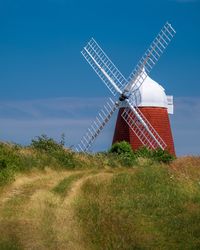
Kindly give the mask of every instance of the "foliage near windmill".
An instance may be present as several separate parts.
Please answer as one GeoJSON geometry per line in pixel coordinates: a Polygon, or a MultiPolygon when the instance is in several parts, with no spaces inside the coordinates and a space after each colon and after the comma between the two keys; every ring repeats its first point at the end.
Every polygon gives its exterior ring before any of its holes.
{"type": "Polygon", "coordinates": [[[24,147],[20,145],[0,143],[0,186],[8,182],[12,181],[16,173],[30,171],[35,168],[39,169],[43,169],[47,166],[57,169],[70,169],[91,168],[99,168],[106,165],[110,167],[133,167],[138,164],[141,157],[153,162],[156,161],[165,163],[169,163],[175,158],[166,151],[160,150],[153,151],[146,148],[142,148],[134,152],[132,150],[130,146],[127,142],[122,142],[114,144],[109,151],[95,154],[86,154],[86,155],[74,153],[72,150],[64,148],[62,144],[45,135],[41,135],[32,140],[31,145],[24,147]]]}

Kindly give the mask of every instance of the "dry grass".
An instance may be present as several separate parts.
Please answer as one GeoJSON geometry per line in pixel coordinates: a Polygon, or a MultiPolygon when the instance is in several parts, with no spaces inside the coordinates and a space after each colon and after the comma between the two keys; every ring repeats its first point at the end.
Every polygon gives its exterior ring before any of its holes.
{"type": "MultiPolygon", "coordinates": [[[[199,183],[200,179],[187,177],[189,178],[182,177],[182,172],[165,165],[154,165],[150,166],[140,166],[135,170],[114,172],[112,180],[95,180],[94,178],[85,182],[81,189],[81,192],[76,204],[76,214],[83,231],[85,242],[90,242],[90,249],[189,249],[199,249],[200,245],[200,192],[199,183]]],[[[199,167],[197,171],[200,171],[199,167]]]]}
{"type": "Polygon", "coordinates": [[[22,147],[24,148],[19,148],[19,154],[20,154],[27,157],[27,156],[31,156],[36,155],[36,151],[34,149],[26,147],[22,147]]]}
{"type": "Polygon", "coordinates": [[[175,160],[170,166],[162,165],[153,165],[149,166],[147,161],[141,159],[138,165],[133,168],[102,168],[102,160],[100,156],[95,163],[95,157],[80,155],[75,156],[85,164],[96,164],[94,169],[76,170],[69,171],[60,169],[56,171],[49,168],[42,170],[33,170],[25,174],[18,174],[14,182],[3,187],[0,193],[0,249],[51,249],[87,250],[95,249],[184,249],[184,247],[194,249],[200,245],[198,234],[200,229],[200,188],[200,157],[186,157],[175,160]],[[62,188],[57,192],[52,191],[57,187],[62,188]]]}
{"type": "MultiPolygon", "coordinates": [[[[18,247],[20,246],[24,249],[57,249],[57,245],[59,242],[57,235],[57,227],[61,227],[64,235],[62,224],[58,223],[57,222],[56,218],[63,219],[63,216],[59,212],[63,214],[66,209],[63,205],[64,202],[57,196],[51,192],[52,188],[63,179],[63,176],[67,177],[73,173],[69,171],[64,171],[58,172],[48,169],[44,173],[38,172],[31,173],[27,176],[19,176],[13,184],[3,190],[0,199],[1,203],[0,210],[0,233],[1,237],[0,242],[0,249],[2,244],[8,244],[18,247]]],[[[59,248],[62,249],[69,249],[67,248],[59,248]]]]}
{"type": "Polygon", "coordinates": [[[83,243],[82,230],[74,218],[75,216],[73,207],[73,203],[83,183],[94,176],[99,176],[99,179],[111,174],[107,173],[100,173],[96,171],[87,170],[85,171],[55,171],[47,168],[45,171],[33,171],[26,175],[18,175],[15,181],[10,185],[5,187],[2,191],[0,197],[0,249],[63,249],[78,250],[87,249],[83,243]],[[66,180],[74,180],[66,186],[66,191],[62,190],[62,196],[58,193],[51,191],[62,183],[63,179],[66,180]],[[76,176],[79,178],[69,178],[76,176]]]}
{"type": "Polygon", "coordinates": [[[200,157],[188,156],[184,157],[177,158],[173,163],[169,166],[179,175],[185,176],[185,178],[190,178],[193,180],[200,180],[200,157]]]}

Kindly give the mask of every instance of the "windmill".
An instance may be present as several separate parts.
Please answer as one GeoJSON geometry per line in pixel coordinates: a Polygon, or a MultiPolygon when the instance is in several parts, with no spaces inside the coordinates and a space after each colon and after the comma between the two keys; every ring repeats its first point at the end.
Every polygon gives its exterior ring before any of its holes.
{"type": "MultiPolygon", "coordinates": [[[[133,137],[139,144],[152,149],[160,148],[164,150],[170,148],[171,153],[175,154],[169,121],[168,118],[167,123],[168,134],[166,137],[168,141],[166,142],[155,127],[151,124],[153,120],[148,118],[148,111],[147,113],[147,117],[140,107],[141,99],[142,97],[141,90],[144,84],[148,88],[148,82],[151,82],[148,74],[156,63],[174,36],[176,32],[170,23],[167,22],[160,31],[140,60],[128,78],[126,79],[118,69],[111,61],[105,53],[93,38],[90,40],[81,52],[84,57],[114,96],[118,96],[115,101],[110,97],[98,114],[96,118],[78,144],[75,149],[79,152],[87,152],[93,144],[95,140],[108,122],[116,110],[119,110],[113,141],[114,142],[126,139],[126,135],[123,135],[124,131],[129,131],[129,137],[133,137]]],[[[173,105],[173,101],[172,97],[168,97],[168,113],[172,113],[173,105]]],[[[135,145],[131,143],[133,149],[135,145]]],[[[167,114],[165,106],[165,114],[167,114]]]]}

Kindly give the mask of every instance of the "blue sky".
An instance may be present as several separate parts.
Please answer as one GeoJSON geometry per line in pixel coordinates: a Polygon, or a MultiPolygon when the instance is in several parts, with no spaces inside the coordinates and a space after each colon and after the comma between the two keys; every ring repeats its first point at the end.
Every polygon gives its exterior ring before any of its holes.
{"type": "MultiPolygon", "coordinates": [[[[170,117],[178,155],[189,154],[199,154],[200,144],[200,86],[199,82],[200,56],[200,1],[196,0],[130,1],[132,0],[116,1],[103,0],[98,1],[46,0],[8,0],[4,1],[0,0],[0,82],[1,86],[0,97],[0,140],[7,140],[25,144],[29,142],[34,136],[45,133],[57,139],[63,131],[66,135],[68,145],[75,145],[94,117],[110,93],[83,58],[79,52],[91,37],[95,38],[124,75],[128,76],[135,65],[165,22],[170,21],[176,29],[177,34],[165,53],[152,71],[151,77],[162,85],[168,94],[174,95],[175,107],[175,114],[170,117]]],[[[94,150],[103,150],[110,146],[114,127],[115,116],[99,138],[94,146],[94,150]]]]}

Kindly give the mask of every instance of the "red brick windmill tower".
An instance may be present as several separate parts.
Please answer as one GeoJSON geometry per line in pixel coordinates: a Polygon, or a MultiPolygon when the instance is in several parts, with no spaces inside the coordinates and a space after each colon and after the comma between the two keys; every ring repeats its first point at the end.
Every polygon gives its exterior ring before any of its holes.
{"type": "MultiPolygon", "coordinates": [[[[143,83],[137,91],[136,90],[137,96],[137,105],[143,116],[145,116],[147,120],[157,132],[166,144],[166,148],[171,154],[175,155],[175,152],[173,139],[170,125],[169,116],[168,114],[173,114],[173,96],[166,96],[164,88],[156,82],[149,77],[145,71],[145,69],[143,69],[140,74],[144,75],[145,79],[143,83]]],[[[119,142],[124,140],[130,143],[133,149],[137,149],[144,145],[140,139],[134,131],[130,127],[123,118],[123,113],[126,107],[126,103],[125,106],[120,108],[118,114],[113,139],[113,143],[119,142]]],[[[135,124],[135,131],[137,128],[137,124],[135,124]]]]}
{"type": "Polygon", "coordinates": [[[113,95],[119,97],[115,101],[110,98],[80,141],[80,143],[76,146],[76,150],[80,152],[84,152],[88,151],[97,137],[110,119],[113,113],[119,108],[119,112],[114,135],[113,142],[124,140],[128,141],[132,146],[133,150],[143,145],[149,148],[154,149],[158,148],[167,149],[173,154],[175,154],[173,140],[169,121],[168,112],[173,114],[173,107],[172,98],[166,96],[164,89],[147,75],[156,63],[176,33],[172,26],[167,22],[163,27],[151,44],[149,48],[142,57],[131,74],[128,79],[125,78],[107,56],[93,38],[88,43],[83,49],[82,54],[109,89],[113,95]]]}

